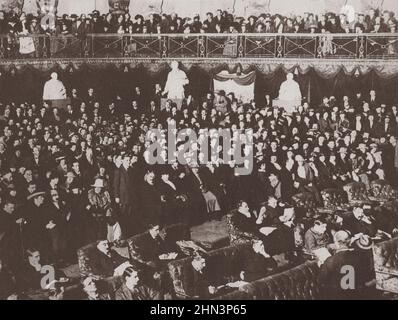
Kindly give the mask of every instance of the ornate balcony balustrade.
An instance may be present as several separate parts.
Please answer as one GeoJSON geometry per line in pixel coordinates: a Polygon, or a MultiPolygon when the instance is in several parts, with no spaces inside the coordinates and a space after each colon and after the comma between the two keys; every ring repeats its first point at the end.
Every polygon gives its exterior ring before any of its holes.
{"type": "Polygon", "coordinates": [[[90,34],[83,38],[78,38],[71,36],[27,35],[15,37],[0,36],[0,59],[14,59],[31,58],[38,59],[61,58],[151,58],[155,59],[170,58],[182,59],[187,58],[213,59],[222,58],[236,59],[255,58],[332,59],[398,59],[398,34],[385,33],[381,34],[122,34],[90,34]]]}

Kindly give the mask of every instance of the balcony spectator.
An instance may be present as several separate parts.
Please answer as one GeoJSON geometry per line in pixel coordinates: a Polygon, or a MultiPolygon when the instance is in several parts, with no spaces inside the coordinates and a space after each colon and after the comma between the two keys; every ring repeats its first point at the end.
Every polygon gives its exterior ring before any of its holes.
{"type": "Polygon", "coordinates": [[[116,29],[113,16],[113,15],[109,13],[105,16],[104,26],[103,27],[104,33],[113,33],[117,30],[116,29]]]}
{"type": "Polygon", "coordinates": [[[150,14],[149,17],[150,18],[146,21],[146,25],[148,33],[156,33],[157,31],[157,26],[158,22],[154,14],[150,14]]]}
{"type": "Polygon", "coordinates": [[[161,20],[159,24],[160,24],[161,33],[168,34],[170,30],[170,22],[168,17],[165,13],[161,15],[161,20]]]}
{"type": "Polygon", "coordinates": [[[105,32],[104,27],[104,23],[101,17],[100,16],[98,11],[94,11],[96,12],[93,12],[93,22],[92,20],[93,28],[93,33],[97,34],[101,34],[105,32]]]}
{"type": "Polygon", "coordinates": [[[216,21],[213,17],[213,14],[210,12],[209,12],[206,14],[207,18],[203,23],[203,27],[206,31],[206,33],[216,33],[216,26],[217,22],[216,21]]]}
{"type": "Polygon", "coordinates": [[[201,30],[203,25],[201,21],[200,22],[200,18],[199,14],[198,14],[194,15],[192,26],[191,29],[192,27],[192,33],[200,33],[200,29],[201,30]]]}

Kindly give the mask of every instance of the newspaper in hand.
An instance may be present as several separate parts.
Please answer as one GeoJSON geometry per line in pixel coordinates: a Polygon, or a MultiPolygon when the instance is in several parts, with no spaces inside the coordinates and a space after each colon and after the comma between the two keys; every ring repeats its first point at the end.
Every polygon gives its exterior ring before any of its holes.
{"type": "Polygon", "coordinates": [[[323,247],[323,248],[316,249],[311,252],[314,254],[318,261],[318,264],[319,266],[323,264],[331,255],[327,248],[323,247]]]}

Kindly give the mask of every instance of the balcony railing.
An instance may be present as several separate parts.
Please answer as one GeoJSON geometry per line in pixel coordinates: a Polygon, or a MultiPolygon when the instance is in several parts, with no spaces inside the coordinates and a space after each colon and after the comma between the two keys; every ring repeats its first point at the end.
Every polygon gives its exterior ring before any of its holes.
{"type": "Polygon", "coordinates": [[[11,38],[6,36],[0,36],[0,59],[11,59],[32,58],[37,59],[60,58],[151,58],[155,59],[170,58],[198,58],[202,59],[211,58],[291,58],[330,59],[398,59],[398,34],[384,33],[382,34],[123,34],[90,34],[83,38],[78,38],[71,36],[26,35],[11,38]]]}

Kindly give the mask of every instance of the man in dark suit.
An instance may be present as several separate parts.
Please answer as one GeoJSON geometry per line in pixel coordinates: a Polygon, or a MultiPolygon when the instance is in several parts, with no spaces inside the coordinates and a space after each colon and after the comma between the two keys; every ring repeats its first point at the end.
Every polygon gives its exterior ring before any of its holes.
{"type": "Polygon", "coordinates": [[[30,156],[26,158],[25,166],[34,170],[35,171],[39,172],[39,174],[43,174],[43,170],[44,170],[47,163],[45,158],[39,147],[35,146],[32,151],[34,152],[30,155],[30,156]]]}
{"type": "Polygon", "coordinates": [[[206,268],[206,261],[204,257],[197,255],[191,262],[193,270],[193,286],[194,290],[193,294],[193,298],[204,299],[209,299],[217,293],[217,287],[216,283],[219,283],[221,279],[213,279],[212,275],[209,268],[206,268]]]}
{"type": "Polygon", "coordinates": [[[134,258],[139,261],[149,266],[158,269],[162,264],[162,260],[167,262],[174,259],[177,255],[177,249],[174,244],[167,243],[164,233],[162,233],[161,226],[157,223],[149,225],[149,229],[144,235],[140,236],[140,242],[131,244],[131,248],[134,253],[134,258]]]}
{"type": "Polygon", "coordinates": [[[94,273],[97,275],[108,277],[113,276],[115,269],[128,260],[121,256],[114,250],[110,248],[110,243],[106,240],[103,241],[100,241],[97,245],[98,253],[97,258],[93,260],[94,267],[93,265],[94,273]]]}
{"type": "Polygon", "coordinates": [[[386,115],[384,119],[384,121],[382,121],[380,126],[377,128],[379,128],[378,132],[378,136],[380,136],[380,137],[389,135],[392,136],[396,136],[396,132],[397,132],[395,123],[391,122],[391,120],[390,115],[386,115]]]}
{"type": "Polygon", "coordinates": [[[216,25],[220,25],[221,29],[221,32],[224,32],[227,28],[228,23],[226,19],[222,16],[222,10],[218,8],[216,18],[215,16],[214,20],[216,24],[216,25]]]}
{"type": "Polygon", "coordinates": [[[153,170],[148,170],[144,177],[144,181],[140,189],[141,216],[143,226],[144,225],[148,225],[155,222],[159,221],[162,217],[162,206],[161,195],[157,185],[155,181],[156,176],[153,170]]]}
{"type": "Polygon", "coordinates": [[[58,259],[62,259],[64,256],[67,244],[66,243],[66,234],[67,216],[67,212],[65,202],[59,200],[59,194],[57,190],[51,190],[50,193],[51,200],[46,204],[44,209],[48,220],[53,222],[54,227],[48,231],[51,244],[51,250],[52,260],[54,263],[58,259]]]}
{"type": "Polygon", "coordinates": [[[76,88],[73,88],[71,92],[71,104],[74,110],[76,110],[80,107],[82,100],[79,96],[76,88]]]}
{"type": "Polygon", "coordinates": [[[137,102],[138,105],[141,109],[146,104],[146,100],[142,91],[140,87],[135,87],[133,95],[133,100],[137,102]]]}
{"type": "Polygon", "coordinates": [[[158,187],[162,203],[162,212],[163,222],[166,224],[171,224],[179,222],[182,220],[182,214],[186,198],[185,198],[180,190],[179,185],[175,182],[179,180],[171,179],[171,172],[166,167],[160,174],[161,178],[158,187]]]}
{"type": "Polygon", "coordinates": [[[354,107],[356,111],[360,111],[362,107],[364,102],[364,98],[362,97],[362,93],[358,91],[353,99],[352,103],[351,103],[353,107],[354,107]]]}
{"type": "Polygon", "coordinates": [[[323,99],[322,103],[318,108],[318,109],[321,113],[330,111],[331,107],[330,109],[329,98],[327,97],[323,97],[323,99]]]}
{"type": "Polygon", "coordinates": [[[371,272],[372,266],[365,263],[366,259],[361,251],[352,249],[348,246],[350,239],[349,234],[345,231],[338,231],[334,236],[334,243],[337,249],[334,255],[326,259],[320,268],[320,273],[319,278],[322,285],[322,291],[321,289],[322,298],[326,300],[348,300],[364,298],[362,295],[364,292],[365,285],[371,278],[372,270],[371,272]],[[351,269],[355,272],[351,273],[354,277],[351,282],[349,278],[347,278],[351,269]],[[342,284],[354,284],[345,289],[342,284]],[[345,276],[348,281],[343,281],[345,276]]]}
{"type": "Polygon", "coordinates": [[[379,99],[376,95],[376,94],[375,90],[371,90],[369,93],[369,97],[368,101],[370,106],[372,109],[379,105],[380,103],[379,99]]]}
{"type": "Polygon", "coordinates": [[[138,200],[137,197],[136,188],[133,184],[130,167],[130,156],[127,154],[125,154],[122,159],[122,164],[116,168],[114,176],[113,184],[113,188],[116,205],[117,203],[120,207],[120,210],[122,226],[125,230],[124,231],[127,237],[133,234],[137,234],[140,230],[140,227],[136,218],[134,215],[138,200]]]}
{"type": "Polygon", "coordinates": [[[287,201],[291,198],[292,194],[292,186],[290,186],[280,178],[280,175],[276,172],[271,172],[269,175],[268,180],[269,180],[265,187],[266,187],[266,194],[269,196],[281,201],[287,201]]]}
{"type": "Polygon", "coordinates": [[[156,33],[157,27],[157,22],[153,14],[150,14],[149,18],[146,22],[146,26],[147,26],[148,33],[156,33]]]}
{"type": "Polygon", "coordinates": [[[97,98],[93,88],[90,88],[87,93],[87,95],[85,99],[85,101],[87,105],[88,106],[90,111],[92,111],[95,101],[96,103],[97,98]]]}
{"type": "Polygon", "coordinates": [[[378,232],[378,226],[376,221],[374,217],[365,213],[363,206],[357,206],[353,208],[353,216],[349,218],[344,221],[344,225],[345,229],[349,231],[354,235],[362,233],[371,237],[375,237],[378,232]]]}
{"type": "Polygon", "coordinates": [[[49,241],[48,236],[48,230],[51,230],[54,226],[45,214],[42,207],[45,199],[45,192],[40,191],[30,194],[27,198],[28,202],[25,207],[22,208],[21,213],[22,217],[24,221],[23,230],[23,244],[32,246],[36,248],[40,248],[40,252],[47,256],[48,252],[48,245],[49,241]]]}
{"type": "Polygon", "coordinates": [[[320,189],[322,190],[330,187],[333,185],[332,174],[331,170],[326,162],[326,158],[324,154],[319,154],[316,163],[316,167],[318,171],[318,184],[320,189]]]}
{"type": "Polygon", "coordinates": [[[216,27],[215,29],[216,24],[216,20],[213,18],[213,14],[210,12],[209,12],[205,15],[207,15],[207,19],[203,22],[203,27],[206,31],[206,33],[215,33],[216,31],[216,27]]]}
{"type": "Polygon", "coordinates": [[[199,120],[199,121],[201,128],[208,128],[210,124],[210,120],[206,110],[202,110],[201,113],[199,120]]]}
{"type": "Polygon", "coordinates": [[[19,253],[21,252],[20,247],[21,246],[20,239],[19,226],[16,218],[14,214],[15,210],[15,204],[9,199],[5,199],[2,204],[2,209],[0,212],[0,253],[3,258],[3,262],[14,268],[20,263],[22,258],[19,253]]]}

